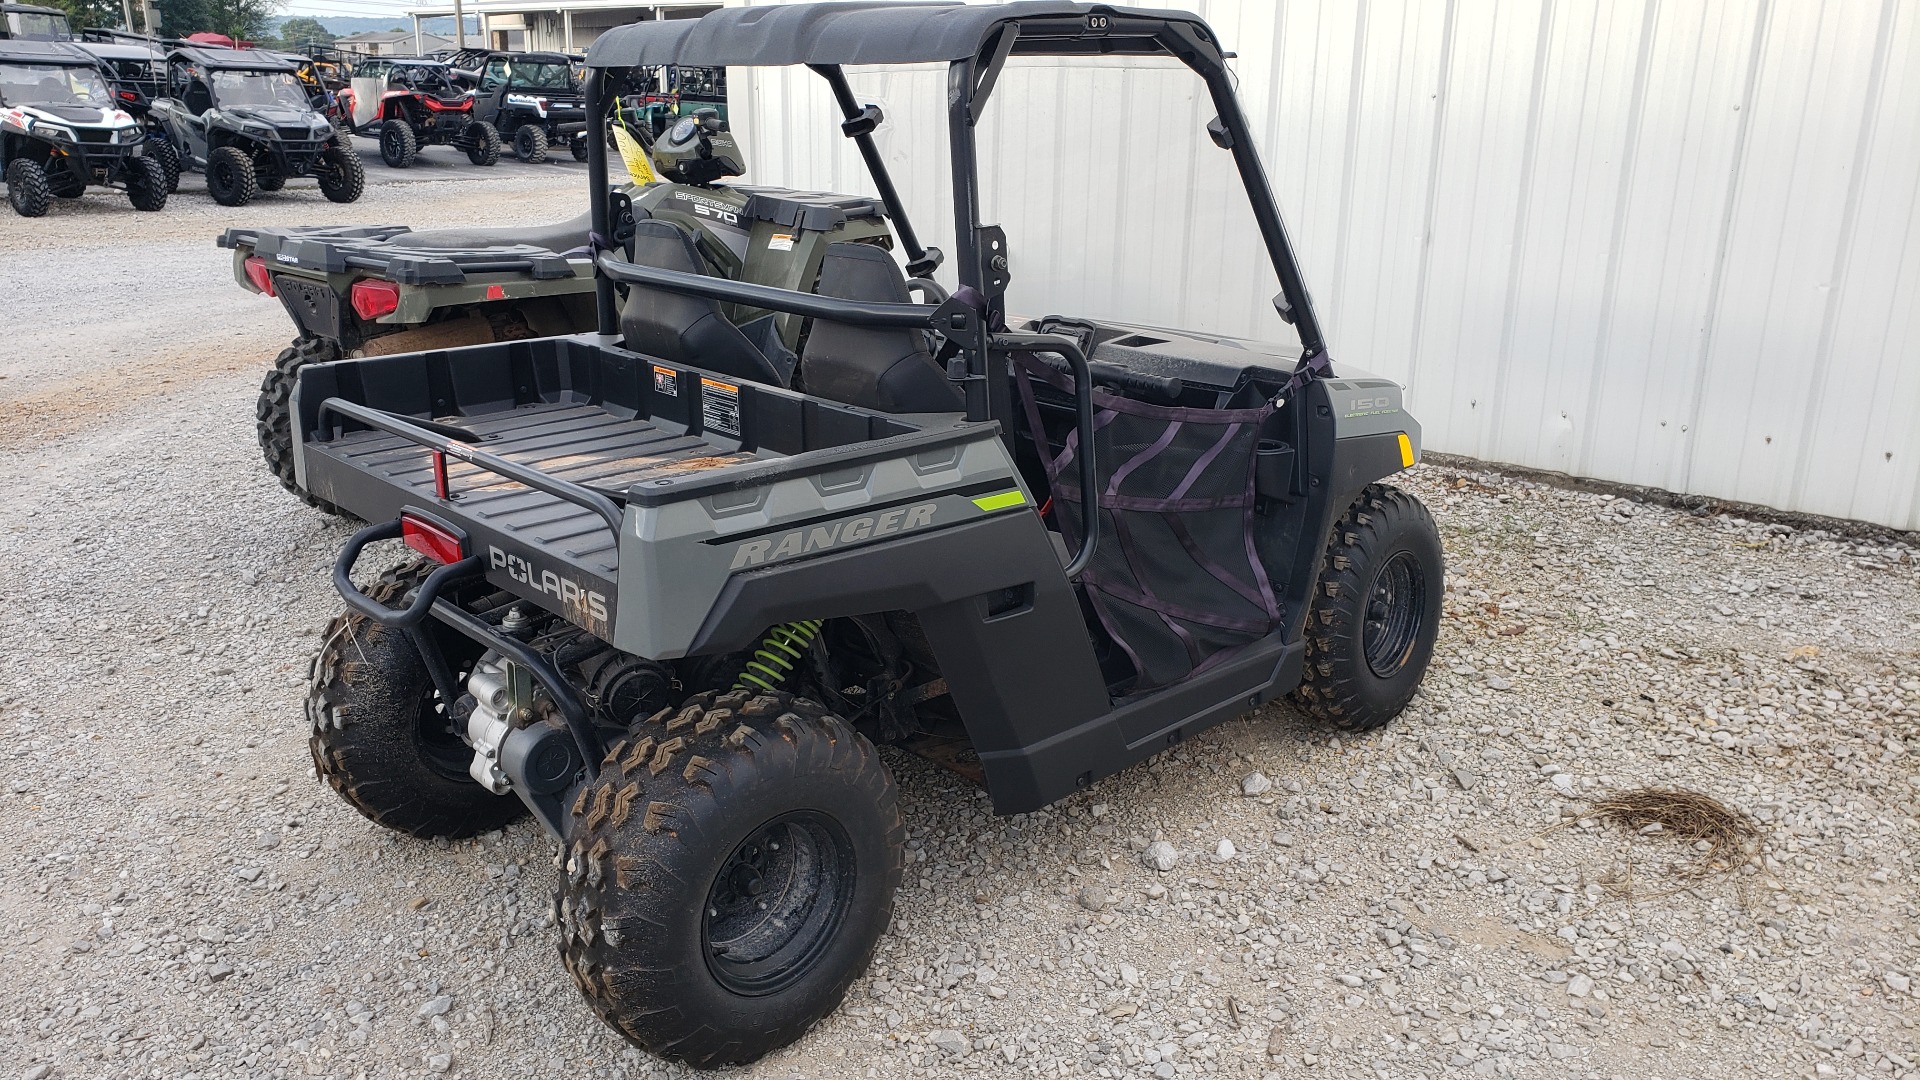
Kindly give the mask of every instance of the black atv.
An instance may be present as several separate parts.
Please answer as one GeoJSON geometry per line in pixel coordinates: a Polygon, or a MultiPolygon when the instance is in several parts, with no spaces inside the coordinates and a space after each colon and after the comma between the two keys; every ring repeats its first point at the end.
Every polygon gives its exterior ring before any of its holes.
{"type": "MultiPolygon", "coordinates": [[[[632,22],[598,37],[586,62],[597,332],[307,364],[295,376],[292,453],[309,490],[373,524],[351,537],[333,573],[348,610],[329,625],[312,667],[310,749],[318,776],[375,823],[420,837],[474,836],[530,814],[560,842],[554,909],[563,961],[597,1016],[637,1045],[702,1068],[748,1062],[798,1038],[840,1003],[886,930],[904,865],[907,826],[880,742],[922,753],[982,781],[998,814],[1030,813],[1283,695],[1326,730],[1361,732],[1392,721],[1418,690],[1441,622],[1444,567],[1436,525],[1416,499],[1382,482],[1417,463],[1420,433],[1394,383],[1333,366],[1217,36],[1197,15],[1032,0],[1008,5],[830,4],[722,8],[693,20],[632,22]],[[1240,182],[1297,347],[1089,318],[1024,319],[1005,311],[1020,242],[982,217],[976,126],[1010,56],[1185,63],[1207,108],[1179,132],[1240,182]],[[814,272],[777,286],[726,277],[729,250],[698,222],[726,224],[749,254],[795,243],[792,222],[833,213],[824,195],[734,205],[693,190],[651,209],[609,183],[604,119],[627,70],[670,63],[809,67],[841,106],[830,130],[856,141],[897,243],[828,242],[814,272]],[[956,260],[949,290],[914,303],[908,278],[934,275],[943,258],[918,242],[874,136],[882,110],[855,97],[843,65],[949,64],[945,96],[956,260]],[[420,556],[362,590],[350,576],[368,545],[398,540],[420,556]],[[812,320],[795,363],[754,326],[786,315],[812,320]]],[[[717,117],[676,120],[682,182],[708,184],[735,167],[717,117]]]]}
{"type": "Polygon", "coordinates": [[[463,150],[474,165],[492,166],[498,161],[502,145],[501,135],[490,122],[475,118],[475,93],[456,84],[446,63],[432,60],[405,58],[376,58],[357,65],[349,88],[340,93],[341,106],[353,133],[378,138],[382,159],[391,168],[408,168],[422,147],[447,144],[463,150]]]}
{"type": "Polygon", "coordinates": [[[152,102],[165,94],[165,55],[134,35],[108,36],[102,31],[87,31],[88,36],[76,42],[75,46],[94,56],[113,93],[116,106],[133,116],[140,124],[145,142],[145,154],[156,159],[166,174],[168,193],[176,192],[180,170],[180,158],[165,129],[152,114],[152,102]]]}
{"type": "Polygon", "coordinates": [[[0,40],[0,167],[8,187],[8,199],[15,212],[26,217],[44,216],[54,198],[79,198],[90,185],[124,189],[136,211],[157,211],[165,207],[169,190],[166,174],[158,158],[145,155],[145,137],[139,122],[119,108],[92,55],[69,43],[14,39],[0,40]]]}
{"type": "Polygon", "coordinates": [[[337,203],[353,203],[363,193],[364,175],[361,160],[325,116],[315,110],[291,63],[259,51],[180,47],[168,54],[167,97],[156,100],[151,108],[181,156],[182,167],[205,172],[210,195],[223,206],[245,206],[258,191],[279,191],[290,178],[314,176],[327,199],[337,203]]]}
{"type": "Polygon", "coordinates": [[[474,112],[476,118],[489,122],[512,147],[515,155],[521,162],[536,163],[547,160],[550,146],[568,143],[576,161],[587,160],[584,138],[586,127],[585,107],[573,60],[561,53],[514,53],[498,52],[489,54],[478,72],[474,112]]]}

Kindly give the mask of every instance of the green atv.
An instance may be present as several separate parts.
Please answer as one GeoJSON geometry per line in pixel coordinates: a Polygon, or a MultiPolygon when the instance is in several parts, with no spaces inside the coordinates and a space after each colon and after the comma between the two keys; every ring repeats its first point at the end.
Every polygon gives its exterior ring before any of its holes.
{"type": "MultiPolygon", "coordinates": [[[[290,420],[296,372],[310,363],[586,332],[595,326],[589,215],[532,228],[413,231],[399,227],[311,227],[226,230],[216,242],[232,251],[235,280],[251,292],[280,299],[300,335],[276,357],[262,384],[256,410],[257,432],[264,457],[277,480],[310,505],[333,514],[340,508],[305,488],[296,474],[290,420]]],[[[722,184],[745,169],[738,149],[717,116],[707,111],[665,137],[651,139],[653,167],[666,181],[623,190],[634,213],[679,222],[697,233],[717,272],[734,280],[786,289],[802,288],[817,274],[828,245],[848,240],[890,249],[893,242],[882,205],[874,200],[722,184]]],[[[792,314],[734,304],[727,312],[791,372],[805,320],[792,314]]]]}
{"type": "Polygon", "coordinates": [[[316,774],[369,820],[415,837],[469,837],[531,815],[559,844],[553,907],[563,961],[594,1013],[636,1046],[703,1068],[750,1062],[799,1038],[844,998],[886,931],[905,864],[906,822],[881,743],[921,752],[977,776],[1000,814],[1033,812],[1282,695],[1331,731],[1365,731],[1393,720],[1418,690],[1439,628],[1444,569],[1436,527],[1417,500],[1381,481],[1416,463],[1420,432],[1392,382],[1333,368],[1217,36],[1196,15],[1036,0],[1012,5],[837,4],[725,7],[698,18],[620,25],[597,38],[586,64],[594,325],[587,333],[306,364],[293,378],[292,457],[302,487],[366,521],[334,565],[344,604],[314,658],[308,709],[316,774]],[[1242,182],[1298,347],[1090,319],[1022,319],[1004,311],[1017,239],[981,219],[975,126],[1010,55],[1176,58],[1205,82],[1213,140],[1242,182]],[[684,132],[694,151],[663,198],[610,188],[603,118],[625,71],[664,64],[807,66],[827,81],[880,199],[702,191],[737,164],[716,118],[684,132]],[[881,110],[854,97],[844,66],[946,63],[956,265],[952,292],[914,299],[908,282],[943,263],[917,241],[873,135],[881,110]],[[396,540],[418,555],[364,589],[351,576],[368,547],[396,540]],[[772,259],[820,232],[818,272],[772,259]],[[905,260],[886,250],[875,205],[905,260]],[[783,283],[750,280],[770,264],[783,283]],[[806,327],[796,351],[783,327],[806,327]]]}

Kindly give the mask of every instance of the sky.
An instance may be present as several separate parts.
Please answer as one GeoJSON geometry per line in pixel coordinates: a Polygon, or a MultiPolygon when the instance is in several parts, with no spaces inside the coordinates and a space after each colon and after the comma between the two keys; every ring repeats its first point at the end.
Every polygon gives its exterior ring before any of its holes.
{"type": "Polygon", "coordinates": [[[280,15],[317,17],[332,16],[347,16],[381,18],[390,16],[396,20],[396,25],[406,23],[409,8],[419,5],[409,0],[288,0],[275,11],[280,15]]]}

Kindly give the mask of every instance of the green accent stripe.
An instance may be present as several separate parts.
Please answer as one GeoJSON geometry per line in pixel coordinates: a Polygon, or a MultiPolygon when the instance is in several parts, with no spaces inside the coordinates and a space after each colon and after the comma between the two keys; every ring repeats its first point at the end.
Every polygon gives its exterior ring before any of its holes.
{"type": "Polygon", "coordinates": [[[1024,492],[1019,489],[976,498],[971,501],[982,510],[988,512],[1011,507],[1027,505],[1024,492]]]}

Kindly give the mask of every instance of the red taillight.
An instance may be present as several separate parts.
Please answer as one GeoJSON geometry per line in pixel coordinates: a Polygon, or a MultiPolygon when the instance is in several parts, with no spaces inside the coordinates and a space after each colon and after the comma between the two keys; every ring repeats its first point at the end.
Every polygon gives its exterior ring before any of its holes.
{"type": "Polygon", "coordinates": [[[485,298],[488,300],[501,300],[507,298],[503,285],[497,284],[492,284],[487,287],[485,298]]]}
{"type": "Polygon", "coordinates": [[[350,295],[352,307],[361,319],[370,321],[396,311],[399,303],[399,290],[397,284],[371,279],[364,279],[353,284],[350,295]]]}
{"type": "Polygon", "coordinates": [[[433,521],[403,513],[401,518],[403,542],[409,547],[430,559],[443,565],[455,563],[466,557],[465,543],[462,538],[451,530],[433,521]]]}
{"type": "Polygon", "coordinates": [[[245,273],[250,283],[260,292],[271,297],[278,295],[264,260],[258,256],[249,256],[244,263],[245,273]]]}
{"type": "Polygon", "coordinates": [[[139,95],[135,92],[124,90],[118,91],[118,97],[123,100],[131,102],[139,102],[139,95]]]}

